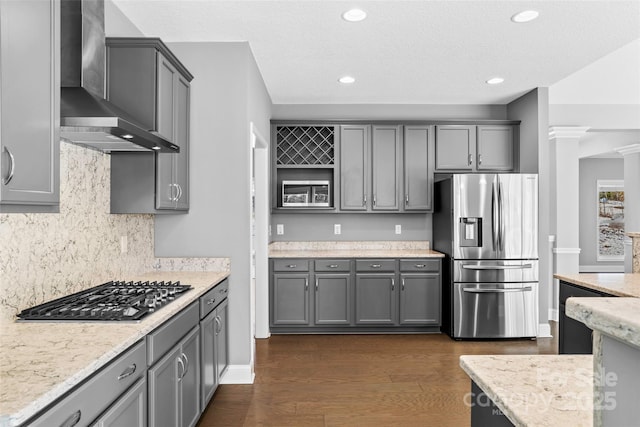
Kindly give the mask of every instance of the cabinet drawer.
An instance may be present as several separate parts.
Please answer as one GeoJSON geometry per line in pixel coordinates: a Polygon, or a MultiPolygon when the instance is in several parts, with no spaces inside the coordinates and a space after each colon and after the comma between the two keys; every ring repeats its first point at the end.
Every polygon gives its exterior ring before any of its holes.
{"type": "Polygon", "coordinates": [[[613,296],[608,294],[593,290],[590,290],[561,281],[560,284],[559,296],[559,300],[561,304],[565,304],[567,298],[572,297],[596,297],[613,296]]]}
{"type": "Polygon", "coordinates": [[[303,259],[273,259],[273,270],[281,272],[290,271],[309,271],[309,260],[303,259]]]}
{"type": "Polygon", "coordinates": [[[158,360],[181,339],[185,334],[199,323],[199,302],[194,302],[181,312],[155,330],[147,336],[148,365],[151,366],[158,360]]]}
{"type": "Polygon", "coordinates": [[[356,270],[359,272],[374,272],[383,271],[387,272],[391,271],[395,271],[396,267],[396,261],[391,259],[371,259],[367,260],[356,260],[356,270]]]}
{"type": "Polygon", "coordinates": [[[127,352],[108,365],[39,418],[28,426],[33,427],[46,427],[64,425],[86,426],[94,420],[133,384],[141,378],[145,377],[147,368],[146,361],[146,351],[145,341],[142,340],[127,352]],[[78,420],[74,424],[71,420],[78,420]]]}
{"type": "Polygon", "coordinates": [[[228,285],[229,287],[228,279],[225,279],[210,290],[202,296],[200,298],[200,319],[204,318],[212,311],[227,297],[228,293],[228,285]]]}
{"type": "Polygon", "coordinates": [[[429,260],[427,259],[404,259],[400,261],[400,271],[405,272],[440,272],[440,260],[434,259],[429,260]]]}
{"type": "Polygon", "coordinates": [[[350,272],[350,261],[348,260],[322,259],[320,260],[315,260],[315,264],[314,268],[316,272],[350,272]]]}

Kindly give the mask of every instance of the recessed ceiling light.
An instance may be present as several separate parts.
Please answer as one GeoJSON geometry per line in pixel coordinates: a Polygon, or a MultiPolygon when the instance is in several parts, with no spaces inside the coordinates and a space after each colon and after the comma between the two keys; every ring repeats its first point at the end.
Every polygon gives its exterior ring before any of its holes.
{"type": "Polygon", "coordinates": [[[133,135],[129,134],[125,134],[125,135],[120,136],[125,139],[133,139],[133,135]]]}
{"type": "Polygon", "coordinates": [[[154,150],[159,150],[162,148],[156,145],[151,148],[154,150]]]}
{"type": "Polygon", "coordinates": [[[492,85],[500,84],[504,82],[504,78],[500,77],[494,77],[492,78],[487,80],[486,83],[492,85]]]}
{"type": "Polygon", "coordinates": [[[511,20],[516,23],[522,23],[529,22],[535,19],[539,16],[539,12],[534,10],[527,10],[518,13],[512,16],[511,20]]]}
{"type": "Polygon", "coordinates": [[[351,84],[355,82],[355,78],[351,76],[344,76],[338,79],[339,82],[345,84],[351,84]]]}
{"type": "Polygon", "coordinates": [[[366,12],[360,9],[352,9],[348,11],[347,11],[342,14],[342,18],[347,21],[352,22],[358,22],[364,20],[367,16],[366,12]]]}

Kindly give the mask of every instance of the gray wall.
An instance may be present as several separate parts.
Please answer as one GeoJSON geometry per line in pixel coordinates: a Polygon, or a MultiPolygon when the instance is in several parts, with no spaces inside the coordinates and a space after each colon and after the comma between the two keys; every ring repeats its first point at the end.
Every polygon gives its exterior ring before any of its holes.
{"type": "Polygon", "coordinates": [[[309,119],[324,120],[340,119],[363,120],[412,120],[435,119],[507,119],[507,109],[505,105],[435,105],[431,104],[417,105],[391,104],[324,104],[320,105],[298,104],[275,104],[273,108],[273,119],[296,119],[305,120],[309,119]]]}
{"type": "Polygon", "coordinates": [[[508,119],[521,120],[520,131],[520,170],[524,173],[539,173],[539,241],[539,273],[540,277],[539,298],[539,320],[541,324],[549,322],[549,294],[552,288],[552,283],[549,278],[552,270],[552,260],[549,255],[548,250],[549,245],[548,236],[554,233],[553,227],[555,207],[553,203],[554,197],[551,170],[548,136],[549,121],[548,116],[548,88],[537,88],[517,99],[507,105],[507,113],[508,119]]]}
{"type": "Polygon", "coordinates": [[[155,216],[155,247],[157,256],[231,257],[229,326],[229,356],[231,365],[246,365],[250,363],[253,338],[251,334],[250,309],[250,175],[249,122],[253,121],[261,134],[268,136],[271,101],[258,71],[248,44],[244,42],[224,43],[168,43],[170,48],[195,77],[192,83],[191,99],[190,210],[187,215],[175,215],[155,216]]]}
{"type": "Polygon", "coordinates": [[[292,213],[288,214],[272,214],[272,241],[352,241],[356,240],[371,241],[381,241],[402,240],[409,241],[426,240],[431,241],[432,231],[431,214],[301,214],[292,213]],[[276,224],[284,224],[285,235],[276,235],[276,224]],[[341,224],[341,235],[334,235],[334,224],[341,224]],[[402,235],[395,234],[395,224],[401,225],[402,235]]]}
{"type": "Polygon", "coordinates": [[[579,164],[580,190],[579,191],[580,218],[579,231],[579,240],[581,252],[579,256],[581,271],[587,267],[609,265],[619,265],[622,269],[623,261],[615,262],[597,262],[597,241],[598,237],[597,228],[597,180],[624,180],[624,161],[622,158],[618,159],[607,159],[595,158],[593,159],[580,159],[579,164]]]}

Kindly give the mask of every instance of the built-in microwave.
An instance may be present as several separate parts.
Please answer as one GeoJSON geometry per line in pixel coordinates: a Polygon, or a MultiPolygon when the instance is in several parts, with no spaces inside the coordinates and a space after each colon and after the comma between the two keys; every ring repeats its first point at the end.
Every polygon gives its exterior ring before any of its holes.
{"type": "Polygon", "coordinates": [[[308,180],[304,181],[298,180],[282,180],[282,207],[330,207],[330,181],[326,180],[308,180]]]}

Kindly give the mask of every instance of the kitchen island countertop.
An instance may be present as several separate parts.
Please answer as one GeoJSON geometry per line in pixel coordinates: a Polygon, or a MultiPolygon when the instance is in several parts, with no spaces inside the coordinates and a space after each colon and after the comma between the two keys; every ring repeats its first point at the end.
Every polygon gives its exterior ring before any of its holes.
{"type": "Polygon", "coordinates": [[[555,274],[554,277],[560,280],[590,289],[610,294],[611,295],[621,297],[633,297],[640,298],[640,273],[582,273],[580,274],[555,274]]]}
{"type": "MultiPolygon", "coordinates": [[[[488,355],[486,356],[460,356],[460,366],[469,376],[498,407],[507,418],[516,426],[540,427],[556,426],[591,427],[593,423],[593,355],[488,355]]],[[[470,404],[474,400],[465,398],[465,402],[470,404]]]]}
{"type": "Polygon", "coordinates": [[[0,321],[0,426],[14,426],[24,422],[90,376],[209,290],[230,275],[229,271],[187,272],[176,272],[158,271],[133,277],[124,277],[123,280],[157,281],[161,280],[180,281],[186,285],[191,285],[194,289],[137,323],[97,322],[20,322],[0,321]]]}

